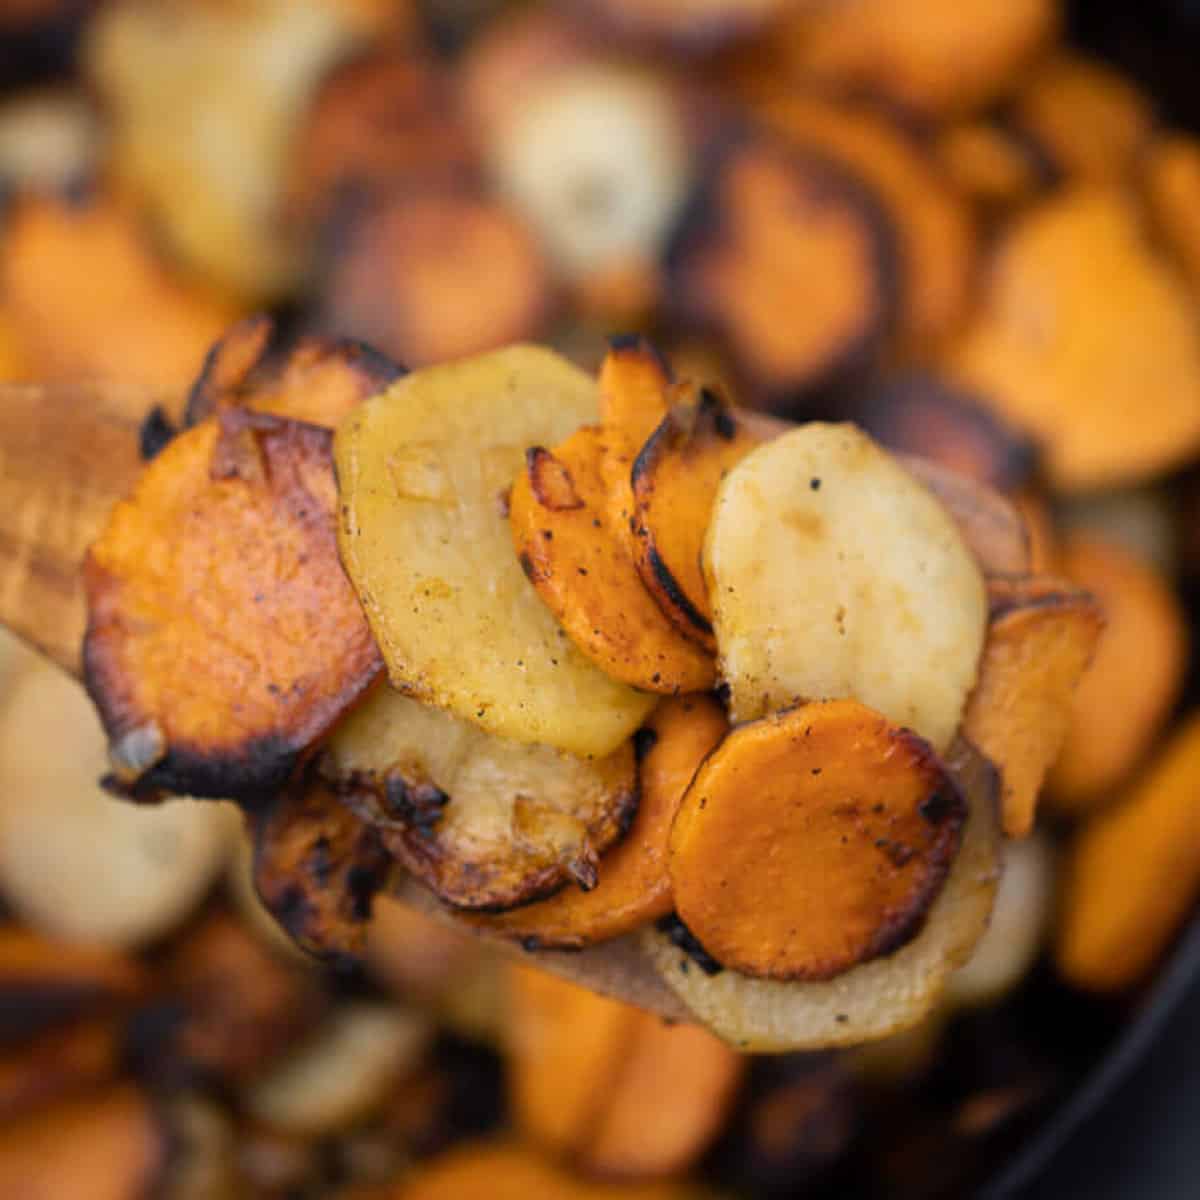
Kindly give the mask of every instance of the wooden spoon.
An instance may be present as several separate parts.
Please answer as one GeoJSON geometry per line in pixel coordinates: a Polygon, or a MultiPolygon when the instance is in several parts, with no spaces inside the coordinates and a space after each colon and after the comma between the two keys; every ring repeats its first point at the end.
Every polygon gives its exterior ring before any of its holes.
{"type": "MultiPolygon", "coordinates": [[[[113,504],[131,491],[143,466],[139,450],[140,430],[160,398],[136,387],[107,382],[58,385],[0,385],[0,621],[75,677],[80,677],[80,646],[87,618],[80,569],[86,550],[102,531],[113,504]]],[[[677,1020],[694,1019],[645,958],[635,935],[580,952],[521,952],[507,942],[465,926],[506,951],[592,989],[677,1020]]],[[[906,465],[938,496],[957,521],[987,575],[1017,575],[1029,570],[1025,528],[1012,506],[997,494],[924,460],[906,459],[906,465]]],[[[406,903],[449,922],[455,919],[426,892],[414,885],[402,895],[406,903]]],[[[178,399],[163,405],[169,416],[182,409],[178,399]]]]}

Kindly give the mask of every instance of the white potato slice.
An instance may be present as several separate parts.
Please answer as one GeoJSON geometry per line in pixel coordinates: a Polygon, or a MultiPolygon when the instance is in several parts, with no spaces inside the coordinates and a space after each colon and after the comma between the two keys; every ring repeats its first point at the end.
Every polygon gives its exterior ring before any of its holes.
{"type": "Polygon", "coordinates": [[[320,1027],[315,1036],[246,1090],[242,1099],[250,1115],[276,1131],[304,1136],[316,1135],[344,1129],[385,1102],[396,1082],[417,1066],[434,1032],[430,1018],[394,1004],[353,1003],[342,1006],[320,1027]]]}
{"type": "Polygon", "coordinates": [[[448,903],[469,908],[506,908],[547,894],[572,879],[592,884],[600,854],[626,830],[637,803],[636,766],[631,742],[602,759],[586,760],[549,747],[495,737],[471,723],[382,687],[340,724],[328,743],[322,769],[337,784],[351,784],[360,794],[347,800],[368,806],[365,815],[381,828],[386,846],[409,870],[448,903]]]}
{"type": "Polygon", "coordinates": [[[36,660],[21,671],[0,707],[0,891],[26,920],[47,933],[119,947],[139,945],[168,931],[189,914],[224,867],[241,817],[231,805],[178,799],[158,806],[138,806],[111,797],[97,783],[108,768],[106,738],[83,688],[45,660],[36,660]]]}
{"type": "Polygon", "coordinates": [[[988,929],[966,964],[949,978],[946,1001],[954,1007],[972,1007],[996,1002],[1020,983],[1033,965],[1049,931],[1054,906],[1056,864],[1054,846],[1045,833],[1039,832],[1028,838],[1005,841],[1002,855],[1003,871],[988,929]]]}
{"type": "Polygon", "coordinates": [[[582,425],[598,420],[596,381],[548,350],[521,346],[411,374],[355,411],[340,428],[334,443],[342,512],[340,536],[341,557],[362,601],[395,687],[416,698],[445,708],[499,736],[549,745],[583,756],[610,754],[637,728],[655,700],[609,678],[575,648],[526,579],[512,545],[505,498],[530,446],[554,447],[582,425]]]}
{"type": "Polygon", "coordinates": [[[950,972],[965,963],[987,927],[997,886],[1001,847],[997,772],[961,739],[946,761],[969,803],[962,844],[942,891],[932,905],[920,934],[893,954],[860,965],[831,980],[813,983],[781,982],[753,979],[727,969],[711,976],[656,928],[643,933],[643,946],[663,978],[698,1020],[738,1049],[751,1052],[783,1052],[855,1045],[894,1034],[918,1024],[937,1005],[950,972]]]}
{"type": "Polygon", "coordinates": [[[951,516],[921,483],[856,427],[811,422],[755,450],[731,471],[718,490],[706,543],[704,564],[711,595],[721,674],[729,686],[732,716],[738,721],[751,720],[800,700],[853,698],[914,731],[943,751],[951,742],[976,677],[987,624],[987,597],[982,573],[951,516]]]}

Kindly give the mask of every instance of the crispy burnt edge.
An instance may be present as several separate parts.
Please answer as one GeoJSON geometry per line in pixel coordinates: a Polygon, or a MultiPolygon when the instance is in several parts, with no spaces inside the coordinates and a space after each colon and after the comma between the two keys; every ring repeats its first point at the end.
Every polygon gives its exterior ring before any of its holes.
{"type": "Polygon", "coordinates": [[[978,481],[1003,492],[1013,492],[1032,482],[1039,473],[1041,456],[1034,441],[1002,420],[973,392],[926,371],[908,371],[882,383],[852,406],[851,418],[890,451],[937,458],[938,445],[915,435],[920,430],[940,421],[940,429],[952,429],[954,443],[970,442],[985,449],[986,470],[980,474],[978,481]]]}
{"type": "MultiPolygon", "coordinates": [[[[123,670],[96,625],[91,604],[81,650],[82,682],[100,718],[110,748],[133,741],[138,755],[146,757],[147,765],[130,779],[111,771],[100,778],[100,785],[116,797],[141,803],[155,803],[168,795],[187,795],[195,798],[233,800],[252,812],[269,803],[290,782],[337,719],[361,701],[383,671],[383,664],[376,646],[374,671],[367,670],[312,711],[324,714],[308,722],[303,736],[291,737],[274,732],[214,751],[182,738],[167,744],[161,728],[151,714],[125,711],[128,701],[121,686],[123,670]]],[[[256,434],[277,433],[292,425],[332,443],[331,430],[266,414],[248,412],[238,418],[236,431],[249,430],[256,434]]],[[[89,595],[110,574],[98,566],[89,553],[82,567],[89,595]]],[[[223,453],[218,441],[213,458],[223,453]]]]}
{"type": "Polygon", "coordinates": [[[674,24],[661,18],[646,20],[635,16],[636,3],[613,3],[609,0],[574,0],[574,6],[580,18],[602,36],[645,51],[675,54],[690,59],[708,57],[738,41],[765,30],[787,5],[777,4],[776,11],[753,15],[741,11],[735,0],[728,0],[725,12],[709,14],[698,20],[693,13],[685,22],[674,24]]]}
{"type": "Polygon", "coordinates": [[[396,772],[384,778],[369,772],[334,773],[325,760],[318,760],[318,768],[331,791],[361,820],[375,829],[388,852],[441,902],[453,910],[475,913],[502,913],[544,900],[572,882],[588,891],[596,883],[596,862],[626,836],[634,822],[640,801],[640,786],[635,773],[633,785],[622,794],[616,813],[606,815],[588,829],[586,850],[591,860],[573,872],[572,864],[557,862],[522,876],[518,883],[503,889],[494,882],[494,874],[472,861],[464,861],[438,840],[438,827],[444,807],[454,799],[434,784],[412,785],[396,772]]]}
{"type": "Polygon", "coordinates": [[[384,844],[379,831],[340,799],[311,769],[251,817],[254,890],[269,913],[297,946],[320,960],[336,963],[353,957],[358,948],[336,936],[343,929],[365,934],[376,896],[394,884],[398,866],[384,844]],[[300,861],[290,868],[271,859],[272,839],[279,838],[285,846],[289,834],[307,839],[300,861]]]}
{"type": "MultiPolygon", "coordinates": [[[[635,458],[630,475],[630,482],[635,500],[635,515],[631,516],[631,530],[634,536],[644,542],[647,552],[647,561],[655,585],[661,589],[672,610],[667,615],[679,614],[689,627],[685,632],[715,650],[713,625],[694,605],[659,553],[652,532],[636,515],[636,510],[647,493],[653,490],[653,473],[662,457],[671,452],[679,440],[689,438],[693,433],[683,428],[678,413],[672,409],[654,431],[635,458]]],[[[696,422],[711,420],[715,434],[727,441],[735,440],[738,432],[738,413],[712,387],[701,388],[699,403],[693,418],[696,422]]]]}
{"type": "Polygon", "coordinates": [[[338,357],[368,384],[364,397],[374,390],[382,390],[407,373],[406,368],[366,343],[354,338],[307,335],[289,344],[282,342],[274,320],[266,314],[256,314],[234,325],[209,349],[199,374],[189,390],[184,411],[184,428],[190,428],[213,414],[221,402],[238,398],[243,388],[252,392],[259,379],[268,384],[287,370],[291,357],[307,349],[316,349],[322,358],[338,357]]]}
{"type": "Polygon", "coordinates": [[[898,235],[882,200],[867,182],[834,155],[810,140],[789,141],[743,119],[711,140],[698,156],[697,181],[667,240],[663,258],[667,313],[680,327],[716,338],[728,348],[740,382],[759,407],[780,417],[808,417],[827,408],[836,413],[846,397],[870,378],[881,354],[898,330],[906,281],[898,235]],[[754,373],[730,347],[723,320],[693,300],[686,280],[688,260],[700,249],[723,238],[727,225],[718,196],[725,167],[736,155],[757,142],[767,146],[771,153],[796,169],[820,180],[829,197],[857,212],[870,248],[876,287],[875,305],[840,354],[809,380],[784,387],[772,387],[755,379],[754,373]]]}
{"type": "MultiPolygon", "coordinates": [[[[935,788],[918,804],[918,814],[940,834],[933,846],[926,883],[910,906],[890,915],[856,961],[832,969],[807,971],[802,974],[753,971],[734,965],[718,964],[745,977],[780,982],[803,983],[828,982],[864,964],[893,954],[915,939],[923,929],[932,906],[940,894],[961,848],[969,810],[965,792],[947,758],[940,756],[927,741],[907,727],[888,725],[889,743],[899,746],[914,758],[920,770],[936,780],[935,788]]],[[[703,957],[718,962],[680,919],[691,944],[676,940],[670,929],[664,930],[673,942],[699,963],[703,957]]],[[[776,720],[805,707],[804,703],[796,703],[758,720],[776,720]]],[[[696,775],[720,748],[724,739],[701,762],[696,775]]],[[[978,750],[975,755],[990,766],[998,786],[999,774],[978,750]]],[[[727,738],[738,729],[757,722],[750,721],[731,726],[727,738]]]]}

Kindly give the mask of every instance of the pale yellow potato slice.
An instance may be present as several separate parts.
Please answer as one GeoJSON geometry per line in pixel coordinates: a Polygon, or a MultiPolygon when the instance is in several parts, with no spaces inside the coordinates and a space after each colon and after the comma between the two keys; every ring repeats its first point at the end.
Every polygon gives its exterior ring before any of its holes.
{"type": "Polygon", "coordinates": [[[720,671],[730,690],[731,714],[736,721],[752,720],[798,701],[853,698],[914,731],[943,751],[951,741],[976,678],[987,622],[987,596],[982,573],[951,516],[921,483],[856,427],[811,422],[752,452],[728,474],[718,491],[706,543],[704,565],[713,608],[720,671]]]}
{"type": "Polygon", "coordinates": [[[636,766],[631,742],[602,759],[588,760],[552,748],[493,736],[471,723],[382,687],[340,725],[328,743],[320,769],[379,829],[390,852],[444,901],[463,908],[505,908],[542,897],[572,879],[587,885],[594,883],[600,854],[626,830],[637,805],[636,766]]]}
{"type": "Polygon", "coordinates": [[[950,973],[965,963],[987,928],[999,877],[1001,845],[997,773],[968,743],[959,740],[946,760],[968,802],[968,812],[961,847],[946,881],[915,938],[893,954],[864,963],[829,981],[802,983],[754,979],[727,969],[711,976],[656,928],[642,934],[642,944],[661,976],[697,1019],[740,1051],[772,1053],[853,1045],[879,1039],[914,1026],[936,1007],[950,973]]]}
{"type": "Polygon", "coordinates": [[[655,700],[611,679],[574,647],[524,575],[512,546],[505,497],[532,446],[556,446],[582,425],[599,419],[596,381],[550,351],[520,346],[414,373],[359,408],[338,430],[335,453],[341,500],[340,546],[343,562],[359,594],[395,687],[422,701],[441,706],[499,736],[549,745],[583,756],[610,754],[638,727],[655,700]]]}

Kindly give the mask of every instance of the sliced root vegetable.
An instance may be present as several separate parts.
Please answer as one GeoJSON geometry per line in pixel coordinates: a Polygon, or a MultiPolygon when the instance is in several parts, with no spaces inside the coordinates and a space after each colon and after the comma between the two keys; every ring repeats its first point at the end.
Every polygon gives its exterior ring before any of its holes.
{"type": "Polygon", "coordinates": [[[655,264],[687,195],[692,166],[684,106],[668,75],[625,62],[591,60],[564,64],[527,86],[524,79],[508,100],[506,118],[488,142],[490,171],[499,189],[545,245],[559,275],[585,291],[617,264],[655,264]]]}
{"type": "Polygon", "coordinates": [[[359,952],[363,944],[375,894],[387,886],[396,868],[374,829],[342,804],[334,791],[314,780],[294,785],[255,816],[255,886],[265,906],[300,947],[320,956],[359,952]]]}
{"type": "Polygon", "coordinates": [[[1174,134],[1157,139],[1145,153],[1143,183],[1147,205],[1157,232],[1185,272],[1195,292],[1200,286],[1200,144],[1200,140],[1184,134],[1174,134]]]}
{"type": "Polygon", "coordinates": [[[1123,798],[1094,817],[1076,834],[1065,855],[1054,955],[1060,973],[1076,986],[1095,991],[1116,991],[1143,979],[1166,949],[1191,909],[1200,886],[1200,839],[1197,835],[1196,780],[1200,765],[1200,718],[1193,713],[1173,737],[1162,754],[1123,798]]]}
{"type": "Polygon", "coordinates": [[[643,944],[665,981],[699,1020],[736,1048],[760,1053],[845,1046],[880,1038],[915,1025],[938,1002],[948,973],[964,963],[986,928],[998,878],[1001,837],[997,808],[998,780],[995,771],[967,743],[959,741],[946,760],[969,809],[958,854],[919,934],[889,956],[859,965],[833,980],[807,983],[754,979],[727,969],[708,975],[658,930],[643,933],[643,944]]]}
{"type": "Polygon", "coordinates": [[[965,965],[951,975],[947,989],[947,1000],[951,1007],[973,1007],[997,1002],[1019,985],[1031,969],[1049,933],[1056,893],[1056,852],[1052,840],[1042,831],[1024,840],[1004,842],[1002,872],[989,927],[965,965]]]}
{"type": "Polygon", "coordinates": [[[757,446],[774,434],[755,424],[752,415],[737,412],[712,391],[702,389],[698,405],[674,407],[644,444],[630,472],[635,505],[633,525],[636,566],[648,591],[679,631],[715,652],[716,646],[711,624],[712,610],[700,560],[717,489],[726,473],[757,446]]]}
{"type": "Polygon", "coordinates": [[[689,55],[710,53],[759,32],[789,7],[788,0],[576,0],[576,6],[605,33],[637,46],[665,48],[689,55]]]}
{"type": "Polygon", "coordinates": [[[539,898],[572,880],[586,887],[595,886],[599,856],[626,830],[638,807],[633,745],[627,744],[603,759],[582,759],[555,749],[493,736],[471,723],[382,687],[338,728],[328,744],[321,768],[349,803],[362,812],[405,866],[443,900],[458,907],[503,909],[539,898]]]}
{"type": "Polygon", "coordinates": [[[210,351],[203,369],[189,393],[186,416],[188,425],[200,423],[222,406],[245,407],[289,419],[332,428],[359,402],[385,389],[404,373],[402,368],[364,344],[347,339],[302,338],[282,358],[274,354],[270,343],[275,329],[270,318],[257,316],[235,325],[210,351]]]}
{"type": "Polygon", "coordinates": [[[87,1021],[50,1031],[7,1050],[0,1064],[0,1121],[7,1122],[71,1094],[94,1088],[116,1077],[122,1065],[122,1028],[113,1018],[94,1018],[87,1021]]]}
{"type": "Polygon", "coordinates": [[[701,174],[701,182],[674,237],[668,256],[668,284],[672,309],[684,325],[720,335],[759,399],[774,407],[795,407],[816,391],[845,385],[869,366],[894,326],[899,284],[893,233],[872,192],[840,162],[808,146],[791,146],[766,134],[752,134],[719,144],[701,174]],[[804,321],[795,320],[796,296],[804,295],[804,321]]]}
{"type": "Polygon", "coordinates": [[[364,339],[413,368],[453,360],[538,336],[544,329],[554,307],[553,283],[538,242],[514,212],[474,184],[435,184],[404,189],[347,213],[338,236],[341,249],[331,262],[322,325],[338,333],[364,339]]]}
{"type": "Polygon", "coordinates": [[[743,1071],[743,1059],[711,1035],[693,1025],[667,1026],[658,1018],[539,972],[515,968],[510,974],[507,1046],[510,1099],[522,1134],[568,1158],[590,1173],[633,1179],[682,1173],[698,1158],[722,1126],[743,1071]]]}
{"type": "Polygon", "coordinates": [[[631,553],[629,539],[605,484],[603,462],[611,450],[602,427],[584,427],[551,451],[538,445],[527,450],[525,471],[517,478],[510,496],[510,521],[515,552],[530,582],[577,647],[609,676],[642,690],[671,694],[708,690],[715,682],[715,665],[710,654],[684,637],[647,588],[631,553]]]}
{"type": "Polygon", "coordinates": [[[117,784],[140,795],[164,791],[249,801],[270,794],[288,779],[305,753],[363,693],[383,668],[367,622],[338,559],[335,527],[336,493],[328,430],[242,409],[229,409],[175,438],[148,467],[130,499],[119,504],[84,565],[90,620],[84,646],[84,676],[105,725],[117,784]]]}
{"type": "Polygon", "coordinates": [[[867,394],[854,408],[855,419],[870,435],[892,451],[921,456],[970,479],[1009,494],[1029,482],[1037,466],[1036,448],[1026,435],[1010,427],[975,396],[932,373],[911,373],[894,377],[867,394]]]}
{"type": "Polygon", "coordinates": [[[39,659],[27,665],[0,706],[0,889],[15,909],[35,926],[56,935],[118,947],[139,945],[164,934],[189,915],[224,868],[238,818],[229,806],[178,800],[152,809],[124,803],[105,792],[98,782],[106,767],[104,734],[82,688],[51,664],[39,659]]]}
{"type": "Polygon", "coordinates": [[[997,247],[980,306],[958,344],[949,352],[944,369],[1016,428],[1027,432],[1040,446],[1051,485],[1060,492],[1107,488],[1157,476],[1191,459],[1200,443],[1200,345],[1191,293],[1176,268],[1149,244],[1136,204],[1117,187],[1064,188],[1008,227],[997,247]],[[1155,420],[1145,420],[1146,404],[1154,405],[1155,420]],[[1031,314],[1055,314],[1053,320],[1031,319],[1031,314]]]}
{"type": "Polygon", "coordinates": [[[639,335],[622,335],[611,340],[599,377],[599,414],[601,423],[612,438],[620,437],[633,457],[667,414],[674,400],[673,387],[676,381],[669,363],[648,339],[639,335]]]}
{"type": "Polygon", "coordinates": [[[1161,732],[1182,687],[1190,639],[1185,615],[1166,578],[1142,558],[1115,542],[1086,533],[1074,533],[1064,540],[1060,561],[1062,573],[1095,597],[1105,617],[1105,628],[1088,669],[1074,695],[1066,741],[1047,783],[1051,802],[1060,811],[1082,811],[1128,777],[1161,732]]]}
{"type": "Polygon", "coordinates": [[[854,426],[811,423],[754,451],[727,475],[717,494],[704,555],[722,674],[730,688],[733,719],[750,720],[802,700],[855,698],[944,750],[953,737],[976,676],[988,616],[986,592],[980,569],[948,513],[921,483],[854,426]]]}
{"type": "Polygon", "coordinates": [[[653,699],[609,678],[573,646],[524,575],[512,549],[505,499],[531,445],[555,445],[598,416],[595,381],[553,354],[528,347],[518,347],[462,363],[416,372],[360,407],[339,429],[335,446],[342,505],[341,556],[361,598],[396,687],[421,700],[439,705],[495,734],[586,755],[608,755],[633,733],[653,705],[653,699]]]}
{"type": "Polygon", "coordinates": [[[1002,778],[1002,809],[1005,834],[1015,838],[1028,836],[1033,828],[1037,802],[1046,774],[1058,759],[1070,728],[1073,696],[1102,638],[1104,619],[1100,606],[1089,594],[1060,581],[1036,577],[993,589],[992,614],[980,668],[979,680],[967,704],[962,731],[999,768],[1002,778]]]}
{"type": "Polygon", "coordinates": [[[87,1196],[91,1200],[134,1200],[152,1193],[169,1162],[169,1132],[153,1111],[149,1098],[133,1085],[122,1085],[6,1123],[0,1133],[0,1194],[25,1200],[56,1200],[60,1197],[87,1196]]]}
{"type": "Polygon", "coordinates": [[[681,804],[671,833],[669,864],[676,912],[715,962],[752,977],[785,980],[827,980],[906,945],[918,934],[958,851],[967,810],[957,787],[926,742],[851,699],[805,705],[735,728],[701,765],[681,804]]]}
{"type": "Polygon", "coordinates": [[[1130,176],[1153,130],[1155,116],[1151,102],[1130,79],[1098,59],[1067,51],[1048,56],[1028,77],[1010,106],[1010,119],[1029,136],[1058,171],[1069,179],[1111,182],[1130,176]]]}
{"type": "Polygon", "coordinates": [[[307,1137],[326,1135],[347,1128],[384,1105],[401,1079],[416,1068],[434,1031],[428,1019],[399,1006],[359,1002],[344,1004],[329,1017],[312,1038],[243,1092],[242,1101],[251,1117],[276,1131],[307,1137]]]}
{"type": "Polygon", "coordinates": [[[637,812],[626,836],[600,859],[597,885],[588,892],[568,886],[547,899],[477,920],[480,929],[543,948],[576,949],[625,934],[669,913],[672,907],[670,879],[667,869],[667,844],[672,821],[697,767],[729,728],[723,708],[712,698],[698,695],[664,700],[635,739],[641,753],[639,768],[639,796],[637,812]]]}

